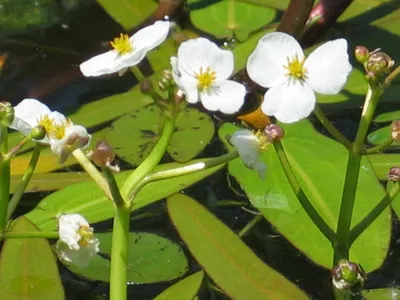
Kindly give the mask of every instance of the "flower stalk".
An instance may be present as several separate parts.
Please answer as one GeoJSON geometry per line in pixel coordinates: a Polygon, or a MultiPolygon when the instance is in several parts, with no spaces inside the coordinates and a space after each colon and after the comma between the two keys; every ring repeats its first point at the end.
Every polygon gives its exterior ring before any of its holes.
{"type": "Polygon", "coordinates": [[[0,179],[1,177],[0,184],[0,232],[4,232],[7,222],[7,213],[9,200],[10,188],[10,160],[5,157],[8,151],[8,134],[7,127],[3,125],[0,125],[0,134],[1,138],[0,149],[0,179]]]}

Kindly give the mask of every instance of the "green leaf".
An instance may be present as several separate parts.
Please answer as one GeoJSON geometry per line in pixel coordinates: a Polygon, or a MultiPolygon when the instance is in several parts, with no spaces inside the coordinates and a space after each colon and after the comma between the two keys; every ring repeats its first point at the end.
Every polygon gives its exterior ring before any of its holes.
{"type": "Polygon", "coordinates": [[[248,39],[250,33],[259,29],[271,22],[275,16],[275,10],[270,8],[243,2],[231,0],[224,0],[207,6],[203,8],[193,9],[190,12],[190,18],[194,26],[203,31],[213,35],[217,38],[230,38],[234,37],[240,41],[244,41],[248,39]]]}
{"type": "Polygon", "coordinates": [[[373,122],[380,123],[390,122],[395,120],[400,119],[400,110],[395,110],[397,111],[391,111],[384,113],[380,114],[374,118],[373,122]]]}
{"type": "MultiPolygon", "coordinates": [[[[285,238],[312,260],[316,263],[329,269],[332,265],[333,250],[330,243],[313,223],[302,207],[287,180],[273,146],[271,146],[261,156],[262,161],[269,167],[265,180],[261,180],[257,174],[244,166],[239,158],[228,163],[228,170],[238,181],[249,198],[250,202],[267,218],[285,238]]],[[[295,124],[282,126],[287,133],[282,142],[291,165],[305,193],[318,212],[332,229],[336,229],[348,155],[347,150],[340,144],[316,132],[307,120],[295,124]]],[[[391,227],[390,212],[388,208],[356,241],[350,251],[350,259],[361,264],[365,270],[369,272],[378,268],[383,262],[387,253],[391,227]]],[[[353,215],[352,226],[361,220],[384,196],[384,190],[377,180],[368,160],[364,158],[361,164],[359,179],[353,215]]],[[[224,124],[221,128],[219,134],[222,139],[238,129],[232,125],[224,124]]]]}
{"type": "Polygon", "coordinates": [[[198,292],[201,286],[204,276],[204,271],[199,271],[181,280],[175,284],[165,290],[160,294],[153,300],[167,300],[188,299],[194,299],[198,292]]]}
{"type": "Polygon", "coordinates": [[[373,168],[378,179],[381,180],[386,181],[387,179],[387,175],[390,168],[394,166],[400,165],[400,154],[396,154],[392,153],[390,154],[376,154],[368,155],[367,157],[373,168]]]}
{"type": "MultiPolygon", "coordinates": [[[[381,0],[377,1],[373,0],[354,0],[350,5],[339,18],[338,21],[342,22],[345,21],[349,21],[353,24],[354,24],[355,18],[364,14],[370,13],[372,11],[383,4],[392,2],[392,0],[381,0]]],[[[360,20],[358,23],[363,20],[360,20]]]]}
{"type": "MultiPolygon", "coordinates": [[[[374,131],[369,134],[368,133],[367,140],[368,142],[373,145],[380,145],[384,143],[391,138],[391,126],[389,125],[390,126],[386,126],[374,131]]],[[[389,147],[391,148],[400,146],[396,143],[391,143],[393,144],[389,147]]]]}
{"type": "Polygon", "coordinates": [[[238,0],[238,1],[260,5],[273,8],[280,10],[286,10],[287,7],[290,2],[290,0],[238,0]]]}
{"type": "MultiPolygon", "coordinates": [[[[148,155],[158,140],[162,127],[163,112],[153,103],[137,109],[113,122],[112,127],[108,129],[106,136],[108,141],[113,147],[119,157],[134,165],[139,165],[148,155]]],[[[198,155],[207,145],[214,135],[214,125],[211,119],[208,115],[193,108],[186,108],[178,114],[175,124],[175,130],[170,141],[167,151],[173,159],[179,162],[186,162],[198,155]]]]}
{"type": "Polygon", "coordinates": [[[126,30],[130,29],[139,25],[145,20],[154,12],[158,5],[156,1],[152,0],[143,0],[139,1],[131,0],[97,0],[98,4],[102,6],[105,11],[118,23],[126,30]]]}
{"type": "Polygon", "coordinates": [[[378,300],[393,299],[393,300],[397,299],[400,294],[400,289],[396,288],[379,288],[381,289],[377,289],[363,290],[362,293],[366,300],[378,300]]]}
{"type": "MultiPolygon", "coordinates": [[[[167,239],[152,233],[137,232],[131,232],[129,235],[129,254],[127,265],[128,272],[127,277],[127,282],[138,284],[152,283],[173,280],[185,274],[188,270],[188,263],[185,255],[180,246],[167,239]]],[[[93,280],[97,280],[107,282],[109,281],[109,274],[111,250],[112,233],[97,233],[96,236],[100,242],[100,252],[91,260],[89,265],[85,268],[80,268],[73,265],[66,265],[67,268],[78,275],[93,280]]]]}
{"type": "MultiPolygon", "coordinates": [[[[2,288],[1,295],[1,300],[23,300],[27,299],[32,300],[54,299],[55,300],[64,299],[64,292],[55,257],[47,240],[42,238],[11,238],[5,240],[0,259],[0,284],[2,288]]],[[[36,227],[29,222],[25,217],[21,217],[16,220],[11,229],[13,233],[33,232],[37,231],[36,227]]]]}
{"type": "MultiPolygon", "coordinates": [[[[60,189],[70,185],[90,180],[90,176],[83,172],[59,172],[55,173],[51,173],[33,174],[33,175],[25,191],[26,192],[51,191],[60,189]]],[[[11,175],[11,192],[14,192],[16,188],[22,179],[22,175],[11,175]]]]}
{"type": "Polygon", "coordinates": [[[176,194],[167,199],[168,211],[172,222],[194,257],[216,284],[228,294],[230,298],[235,299],[257,300],[262,299],[309,299],[306,295],[297,287],[263,262],[224,224],[202,206],[191,198],[183,194],[176,194]]]}
{"type": "MultiPolygon", "coordinates": [[[[57,229],[57,217],[62,213],[77,213],[81,214],[87,219],[89,223],[96,223],[113,217],[114,213],[111,201],[103,195],[102,191],[97,186],[94,182],[84,182],[67,187],[52,194],[46,197],[30,212],[25,216],[41,230],[46,231],[52,231],[57,229]]],[[[134,200],[133,210],[136,210],[166,197],[180,191],[214,173],[224,167],[224,164],[194,173],[186,175],[158,181],[150,183],[141,189],[134,200]]],[[[167,163],[159,166],[155,168],[154,172],[182,166],[182,164],[176,163],[167,163]]],[[[131,172],[122,172],[116,176],[117,182],[121,185],[131,172]]],[[[207,159],[193,161],[202,161],[207,162],[207,159]]]]}

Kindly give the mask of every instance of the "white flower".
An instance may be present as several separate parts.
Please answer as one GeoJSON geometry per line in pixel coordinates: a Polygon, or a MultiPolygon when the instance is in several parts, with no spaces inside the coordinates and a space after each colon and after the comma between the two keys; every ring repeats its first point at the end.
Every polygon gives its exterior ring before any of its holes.
{"type": "Polygon", "coordinates": [[[230,143],[236,148],[242,161],[245,166],[253,170],[257,171],[261,179],[264,179],[267,168],[264,162],[260,158],[260,152],[267,146],[266,139],[259,135],[253,134],[253,132],[247,129],[237,130],[230,138],[230,143]]]}
{"type": "Polygon", "coordinates": [[[53,152],[60,156],[61,162],[65,161],[69,154],[74,150],[88,145],[91,137],[85,128],[81,126],[75,125],[62,114],[56,111],[51,111],[46,105],[35,99],[25,99],[14,107],[14,119],[10,127],[11,128],[17,130],[27,137],[31,133],[32,129],[38,126],[43,126],[46,133],[44,138],[37,142],[48,144],[50,145],[53,152]]]}
{"type": "Polygon", "coordinates": [[[185,95],[186,99],[189,103],[195,103],[200,100],[206,109],[212,111],[220,111],[226,114],[231,114],[237,112],[243,104],[246,91],[243,85],[231,80],[227,80],[232,74],[234,67],[234,58],[231,51],[220,49],[217,45],[205,38],[197,38],[182,43],[178,50],[178,57],[171,57],[171,64],[173,71],[173,76],[176,83],[185,95]]]}
{"type": "Polygon", "coordinates": [[[152,50],[163,42],[167,37],[170,27],[170,22],[166,21],[157,21],[152,25],[148,26],[140,30],[130,37],[125,34],[121,34],[119,38],[115,38],[111,43],[111,46],[115,49],[96,56],[84,62],[80,65],[80,69],[84,76],[99,76],[107,74],[111,74],[126,69],[139,63],[144,58],[148,51],[152,50]]]}
{"type": "Polygon", "coordinates": [[[68,263],[72,263],[84,268],[89,264],[90,260],[99,250],[99,243],[98,239],[94,237],[93,229],[86,220],[85,218],[78,214],[69,214],[67,215],[61,215],[59,219],[59,239],[57,242],[57,253],[60,259],[68,263]]]}
{"type": "Polygon", "coordinates": [[[264,96],[264,101],[261,108],[265,114],[274,116],[283,123],[291,123],[307,117],[315,107],[315,92],[326,95],[337,94],[343,87],[352,68],[348,59],[346,40],[342,39],[327,42],[316,49],[305,59],[303,52],[298,42],[290,35],[279,32],[275,32],[266,35],[260,39],[255,50],[250,56],[247,63],[247,71],[251,79],[258,84],[269,89],[264,96]]]}

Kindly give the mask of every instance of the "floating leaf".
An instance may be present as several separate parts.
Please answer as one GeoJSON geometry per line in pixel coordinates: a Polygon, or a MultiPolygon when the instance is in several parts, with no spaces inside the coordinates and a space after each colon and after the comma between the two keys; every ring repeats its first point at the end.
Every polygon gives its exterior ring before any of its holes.
{"type": "Polygon", "coordinates": [[[195,27],[212,35],[218,38],[235,38],[241,41],[247,40],[250,33],[259,29],[271,22],[275,16],[275,10],[270,8],[249,3],[230,0],[223,0],[201,8],[190,10],[190,18],[195,27]]]}
{"type": "Polygon", "coordinates": [[[400,119],[400,110],[395,110],[397,111],[392,111],[380,114],[374,118],[373,122],[380,123],[390,122],[396,120],[400,119]]]}
{"type": "MultiPolygon", "coordinates": [[[[89,223],[96,223],[113,217],[114,213],[113,207],[111,201],[103,195],[102,191],[97,186],[94,182],[84,182],[67,187],[52,194],[46,197],[38,204],[36,208],[26,214],[26,217],[41,230],[46,231],[56,230],[57,226],[57,216],[63,213],[77,213],[81,214],[87,219],[89,223]]],[[[183,189],[199,181],[221,169],[225,164],[183,176],[175,177],[150,183],[141,189],[134,200],[133,211],[162,199],[183,189]]],[[[176,163],[168,163],[156,167],[154,172],[183,166],[182,164],[176,163]]],[[[125,172],[117,174],[116,178],[119,184],[122,184],[130,172],[125,172]]],[[[200,161],[207,162],[207,158],[200,161]]]]}
{"type": "Polygon", "coordinates": [[[172,222],[192,254],[199,263],[218,286],[222,289],[233,299],[257,300],[262,299],[309,299],[302,291],[280,274],[260,260],[240,239],[236,234],[202,206],[191,198],[183,194],[176,194],[167,199],[168,211],[172,222]]]}
{"type": "Polygon", "coordinates": [[[400,165],[400,154],[396,154],[392,153],[390,154],[376,154],[368,155],[367,157],[373,168],[378,179],[383,181],[387,180],[387,175],[391,167],[400,165]]]}
{"type": "Polygon", "coordinates": [[[185,299],[194,299],[198,292],[201,286],[204,276],[204,271],[200,271],[193,274],[181,280],[175,284],[165,290],[160,294],[153,300],[162,300],[185,299]]]}
{"type": "MultiPolygon", "coordinates": [[[[384,143],[391,138],[391,126],[385,126],[368,134],[367,139],[368,142],[373,145],[380,145],[384,143]]],[[[400,146],[396,143],[391,143],[393,144],[389,147],[397,147],[400,146]]]]}
{"type": "MultiPolygon", "coordinates": [[[[5,240],[2,250],[0,260],[0,283],[2,288],[1,295],[1,300],[23,300],[27,299],[32,300],[54,299],[55,300],[64,299],[64,292],[55,257],[47,240],[43,238],[11,238],[5,240]]],[[[18,233],[38,231],[36,227],[29,222],[25,217],[21,217],[16,220],[11,229],[11,232],[18,233]]]]}
{"type": "Polygon", "coordinates": [[[377,289],[363,290],[362,293],[366,300],[386,300],[386,299],[390,300],[394,300],[399,299],[400,293],[400,289],[396,288],[379,288],[381,289],[377,289]]]}
{"type": "MultiPolygon", "coordinates": [[[[274,148],[270,146],[261,156],[262,160],[269,167],[265,180],[261,180],[256,173],[244,167],[239,158],[228,163],[228,169],[231,175],[235,177],[241,185],[249,198],[250,202],[271,222],[282,235],[307,256],[315,262],[327,268],[331,268],[333,253],[332,246],[310,219],[298,200],[287,180],[274,148]]],[[[285,138],[282,142],[291,165],[304,191],[318,212],[333,230],[336,229],[348,154],[345,148],[338,143],[316,132],[306,120],[295,124],[283,126],[286,132],[285,138]]],[[[361,264],[367,272],[379,268],[386,257],[390,235],[390,212],[388,208],[357,240],[353,245],[350,252],[350,259],[361,264]]],[[[385,194],[366,158],[362,158],[361,166],[352,222],[353,225],[360,220],[382,199],[385,194]]],[[[222,139],[237,130],[235,126],[225,123],[221,128],[219,134],[222,139]]]]}
{"type": "MultiPolygon", "coordinates": [[[[161,130],[163,116],[161,111],[154,103],[137,109],[115,121],[107,133],[107,139],[116,151],[117,155],[126,161],[134,165],[139,165],[148,155],[158,140],[161,130]]],[[[173,159],[179,162],[186,162],[198,155],[208,144],[214,134],[214,126],[212,120],[208,115],[193,108],[186,108],[178,114],[175,124],[175,129],[170,142],[167,152],[171,155],[173,159]]]]}
{"type": "Polygon", "coordinates": [[[156,1],[150,0],[143,0],[139,1],[131,0],[96,0],[110,16],[126,30],[130,29],[139,25],[145,20],[154,12],[158,5],[156,1]]]}
{"type": "MultiPolygon", "coordinates": [[[[140,284],[167,281],[175,279],[185,274],[188,270],[188,263],[185,255],[180,246],[167,239],[155,234],[140,232],[131,232],[129,235],[129,254],[127,265],[127,281],[130,283],[140,284]]],[[[95,235],[100,240],[100,252],[94,257],[86,268],[80,268],[73,265],[66,265],[70,270],[78,275],[93,280],[109,282],[109,274],[111,250],[112,233],[99,233],[95,235]]]]}

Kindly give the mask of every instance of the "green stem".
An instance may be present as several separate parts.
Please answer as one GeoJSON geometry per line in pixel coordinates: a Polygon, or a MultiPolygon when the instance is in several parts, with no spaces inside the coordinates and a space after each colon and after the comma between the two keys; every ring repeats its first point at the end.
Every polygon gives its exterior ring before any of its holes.
{"type": "Polygon", "coordinates": [[[132,72],[136,78],[138,82],[140,82],[146,78],[139,68],[138,66],[134,66],[130,68],[132,72]]]}
{"type": "Polygon", "coordinates": [[[342,199],[339,214],[337,229],[337,239],[334,248],[334,265],[341,259],[349,259],[349,254],[350,244],[348,239],[352,216],[357,186],[359,172],[361,159],[362,157],[349,152],[345,179],[344,186],[342,194],[342,199]]]}
{"type": "Polygon", "coordinates": [[[25,172],[14,193],[9,203],[8,207],[7,216],[7,220],[9,220],[18,205],[20,200],[26,189],[27,185],[28,185],[36,167],[40,155],[41,149],[41,145],[38,143],[36,143],[35,147],[32,154],[28,167],[25,172]]]}
{"type": "Polygon", "coordinates": [[[392,82],[400,73],[400,66],[397,66],[399,67],[395,67],[397,68],[391,72],[385,79],[384,83],[384,87],[387,88],[392,82]]]}
{"type": "Polygon", "coordinates": [[[365,150],[365,153],[368,154],[372,154],[381,152],[387,148],[393,143],[393,139],[392,138],[388,138],[383,144],[372,147],[365,150]]]}
{"type": "Polygon", "coordinates": [[[353,142],[352,152],[357,155],[360,155],[364,153],[364,145],[366,136],[371,122],[377,106],[378,102],[380,96],[383,92],[382,88],[375,86],[369,85],[361,117],[360,122],[354,143],[353,142]]]}
{"type": "Polygon", "coordinates": [[[324,235],[332,244],[335,240],[335,233],[324,220],[319,214],[313,206],[305,194],[297,180],[284,151],[283,147],[280,141],[274,143],[275,149],[277,153],[279,159],[287,178],[293,190],[305,211],[314,223],[324,235]]]}
{"type": "Polygon", "coordinates": [[[129,209],[129,205],[127,202],[126,203],[122,197],[117,184],[114,176],[111,171],[108,168],[104,167],[106,168],[102,168],[104,175],[109,187],[109,189],[111,192],[112,198],[117,207],[121,207],[126,206],[127,209],[129,209]]]}
{"type": "Polygon", "coordinates": [[[5,158],[7,154],[8,150],[8,136],[7,127],[3,126],[0,126],[1,143],[0,146],[0,206],[0,232],[4,232],[6,226],[7,220],[7,212],[9,200],[10,192],[10,160],[5,158]]]}
{"type": "Polygon", "coordinates": [[[329,133],[331,135],[339,142],[345,146],[346,148],[351,149],[352,144],[351,143],[340,131],[336,129],[325,115],[318,104],[316,103],[314,110],[315,115],[319,121],[329,133]]]}
{"type": "Polygon", "coordinates": [[[127,268],[128,264],[129,242],[130,210],[123,206],[119,207],[115,207],[116,212],[114,217],[112,239],[111,259],[110,272],[110,300],[123,300],[127,299],[127,268]]]}
{"type": "Polygon", "coordinates": [[[132,190],[156,167],[164,155],[175,127],[175,115],[170,116],[166,115],[162,132],[158,141],[147,158],[132,172],[125,182],[121,189],[122,196],[126,199],[130,199],[132,194],[132,190]]]}
{"type": "Polygon", "coordinates": [[[349,244],[351,245],[359,236],[362,232],[372,224],[375,220],[388,206],[391,202],[398,194],[400,190],[400,183],[396,182],[390,190],[380,202],[356,225],[352,228],[349,234],[349,244]]]}
{"type": "Polygon", "coordinates": [[[229,161],[238,157],[238,151],[234,150],[223,155],[219,157],[213,158],[205,162],[199,161],[201,162],[192,163],[176,168],[157,172],[150,174],[144,178],[134,188],[131,193],[132,197],[136,196],[136,195],[140,190],[142,188],[146,185],[151,182],[189,174],[210,168],[223,164],[229,161]]]}
{"type": "Polygon", "coordinates": [[[340,290],[334,287],[334,295],[336,300],[352,300],[351,290],[350,289],[346,289],[340,290]]]}
{"type": "Polygon", "coordinates": [[[112,195],[107,182],[105,178],[103,176],[91,162],[87,157],[81,148],[77,149],[72,153],[75,158],[82,167],[89,175],[104,193],[111,201],[112,199],[112,195]]]}
{"type": "Polygon", "coordinates": [[[245,235],[257,224],[264,218],[262,215],[257,215],[248,223],[246,225],[238,234],[239,237],[241,238],[245,235]]]}
{"type": "Polygon", "coordinates": [[[15,232],[5,232],[7,233],[0,234],[0,239],[7,238],[41,238],[54,239],[58,239],[59,237],[59,233],[57,232],[21,232],[23,233],[15,232]]]}
{"type": "Polygon", "coordinates": [[[302,31],[311,11],[314,1],[315,0],[291,0],[282,17],[276,30],[287,33],[297,38],[302,31]]]}

